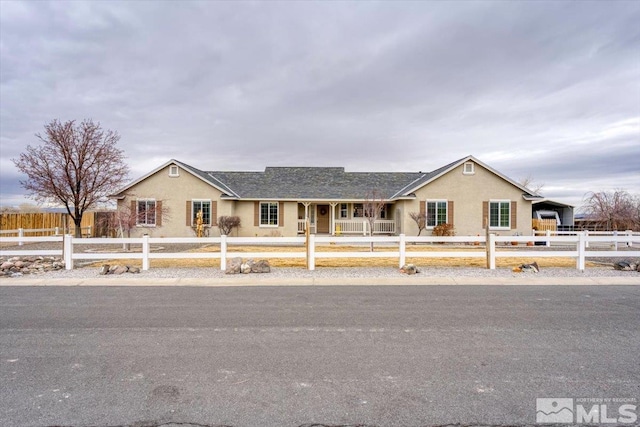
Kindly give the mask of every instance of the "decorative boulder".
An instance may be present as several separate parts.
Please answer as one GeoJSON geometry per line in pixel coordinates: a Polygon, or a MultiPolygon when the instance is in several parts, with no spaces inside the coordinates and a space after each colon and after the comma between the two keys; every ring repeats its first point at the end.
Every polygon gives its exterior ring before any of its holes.
{"type": "Polygon", "coordinates": [[[241,271],[242,262],[242,258],[238,257],[234,258],[232,258],[227,260],[227,264],[225,272],[225,274],[239,274],[241,271]]]}
{"type": "Polygon", "coordinates": [[[270,273],[270,265],[268,261],[269,260],[260,260],[258,261],[253,263],[251,267],[251,272],[254,273],[270,273]]]}
{"type": "Polygon", "coordinates": [[[615,263],[614,264],[614,268],[615,270],[626,271],[631,271],[633,270],[630,262],[626,261],[620,261],[615,263]]]}
{"type": "Polygon", "coordinates": [[[101,275],[105,275],[109,274],[110,270],[110,265],[106,264],[102,266],[101,267],[99,271],[100,276],[101,275]]]}
{"type": "Polygon", "coordinates": [[[114,267],[116,268],[110,273],[116,275],[120,275],[125,273],[129,270],[128,269],[126,266],[122,266],[119,265],[114,267]]]}
{"type": "Polygon", "coordinates": [[[521,271],[525,272],[538,273],[540,269],[536,261],[532,263],[528,264],[522,264],[520,267],[521,271]]]}
{"type": "Polygon", "coordinates": [[[414,264],[406,264],[402,266],[400,270],[401,273],[411,275],[415,274],[419,272],[417,268],[414,264]]]}
{"type": "Polygon", "coordinates": [[[240,270],[242,274],[247,274],[251,273],[251,267],[253,263],[253,260],[249,260],[249,261],[242,263],[241,266],[240,270]]]}
{"type": "Polygon", "coordinates": [[[140,268],[136,267],[132,267],[128,266],[128,272],[134,274],[139,274],[140,272],[140,268]]]}

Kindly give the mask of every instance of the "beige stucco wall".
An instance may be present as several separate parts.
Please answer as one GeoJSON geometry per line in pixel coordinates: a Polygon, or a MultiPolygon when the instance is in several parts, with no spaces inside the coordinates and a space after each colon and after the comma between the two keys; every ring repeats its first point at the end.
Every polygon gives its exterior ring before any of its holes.
{"type": "MultiPolygon", "coordinates": [[[[131,206],[131,201],[140,198],[150,198],[162,201],[163,210],[167,212],[163,217],[161,226],[153,227],[136,227],[132,232],[132,236],[140,236],[146,232],[153,237],[191,237],[195,236],[193,229],[186,225],[186,201],[197,199],[210,200],[217,203],[217,216],[233,214],[233,201],[220,200],[221,192],[212,186],[184,170],[180,169],[178,177],[169,177],[169,165],[167,167],[155,173],[126,191],[126,199],[118,201],[118,206],[131,206]]],[[[219,236],[218,227],[213,226],[210,230],[210,236],[219,236]]]]}
{"type": "MultiPolygon", "coordinates": [[[[517,227],[509,230],[496,230],[495,233],[502,235],[512,235],[517,232],[527,235],[531,235],[531,202],[523,199],[523,191],[495,174],[475,163],[475,172],[472,176],[463,174],[463,166],[453,169],[446,174],[416,191],[416,200],[399,201],[398,205],[402,210],[403,232],[408,235],[417,235],[418,231],[417,225],[409,216],[409,212],[420,212],[420,207],[419,203],[428,199],[437,199],[454,201],[454,222],[455,232],[457,236],[484,234],[482,207],[484,201],[505,199],[517,202],[517,227]]],[[[427,229],[422,235],[431,235],[431,230],[427,229]]]]}

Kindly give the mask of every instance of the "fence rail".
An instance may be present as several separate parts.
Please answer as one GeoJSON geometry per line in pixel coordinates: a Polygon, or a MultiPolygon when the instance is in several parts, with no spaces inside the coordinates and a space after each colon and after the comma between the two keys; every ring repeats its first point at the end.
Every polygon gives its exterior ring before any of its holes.
{"type": "Polygon", "coordinates": [[[571,235],[517,236],[499,236],[491,233],[487,242],[485,236],[392,236],[318,236],[311,234],[308,240],[304,237],[252,237],[156,238],[145,236],[138,238],[76,238],[70,235],[47,237],[0,237],[0,244],[21,243],[60,242],[60,250],[0,249],[0,256],[33,255],[64,256],[66,269],[73,269],[75,260],[133,259],[141,260],[143,270],[149,270],[152,259],[220,259],[220,269],[225,270],[227,259],[233,257],[258,258],[290,258],[306,259],[308,269],[314,270],[316,259],[341,258],[397,258],[399,266],[405,265],[407,258],[486,258],[489,269],[496,269],[496,258],[519,257],[567,257],[576,259],[576,269],[584,270],[587,257],[640,257],[640,250],[634,250],[633,245],[640,245],[640,233],[597,235],[582,233],[575,233],[571,235]],[[151,251],[151,244],[189,244],[214,245],[217,251],[159,253],[151,251]],[[407,245],[416,244],[433,245],[441,243],[475,245],[478,250],[407,251],[407,245]],[[369,245],[373,243],[384,250],[374,251],[335,251],[319,250],[323,245],[342,244],[369,245]],[[86,245],[139,245],[139,251],[116,252],[108,251],[74,251],[86,245]],[[301,251],[271,251],[241,252],[233,249],[242,246],[298,246],[301,251]],[[539,250],[514,248],[513,244],[525,245],[531,242],[553,243],[558,249],[539,250]],[[589,244],[609,244],[610,250],[589,250],[589,244]],[[619,244],[628,247],[623,251],[619,251],[619,244]]]}

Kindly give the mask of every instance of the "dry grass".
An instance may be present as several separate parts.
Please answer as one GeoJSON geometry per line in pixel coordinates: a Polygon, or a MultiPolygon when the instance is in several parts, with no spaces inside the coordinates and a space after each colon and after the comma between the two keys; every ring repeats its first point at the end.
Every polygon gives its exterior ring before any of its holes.
{"type": "MultiPolygon", "coordinates": [[[[435,258],[411,257],[410,252],[437,252],[464,251],[485,253],[484,247],[450,247],[432,245],[407,246],[406,262],[426,267],[475,267],[486,268],[486,259],[469,257],[459,258],[451,258],[441,257],[435,258]]],[[[398,267],[398,257],[380,258],[355,258],[335,258],[331,259],[316,258],[316,267],[398,267]]],[[[564,267],[575,268],[576,262],[574,258],[557,258],[537,257],[533,251],[530,257],[522,258],[496,258],[496,268],[508,268],[536,261],[541,268],[550,267],[564,267]]],[[[152,259],[150,262],[153,267],[166,268],[214,267],[219,268],[221,262],[217,259],[152,259]]],[[[245,246],[241,247],[229,246],[228,251],[236,253],[265,252],[304,252],[305,248],[301,246],[280,246],[276,247],[260,246],[245,246]]],[[[315,252],[369,252],[369,246],[354,246],[333,245],[329,246],[318,246],[315,252]]],[[[306,262],[304,258],[299,259],[267,258],[272,267],[293,267],[306,268],[306,262]]],[[[106,261],[111,264],[124,264],[141,266],[141,260],[118,260],[106,261]]],[[[186,252],[220,252],[219,246],[207,246],[202,248],[186,252]]],[[[377,252],[388,252],[398,251],[398,246],[378,246],[373,249],[377,252]]],[[[593,267],[595,264],[587,262],[587,266],[593,267]]],[[[99,262],[91,265],[101,265],[106,262],[99,262]]]]}

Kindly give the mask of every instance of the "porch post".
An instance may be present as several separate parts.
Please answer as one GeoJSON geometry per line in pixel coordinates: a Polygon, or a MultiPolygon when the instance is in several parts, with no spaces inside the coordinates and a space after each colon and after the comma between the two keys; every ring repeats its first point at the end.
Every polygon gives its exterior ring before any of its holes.
{"type": "Polygon", "coordinates": [[[310,224],[309,211],[309,207],[310,203],[308,202],[304,202],[302,203],[303,205],[305,210],[304,214],[305,224],[305,233],[310,232],[310,224]]]}
{"type": "Polygon", "coordinates": [[[330,204],[331,208],[330,213],[330,227],[332,237],[334,234],[335,236],[335,208],[337,204],[338,203],[333,202],[331,203],[330,204]]]}

